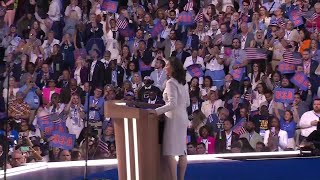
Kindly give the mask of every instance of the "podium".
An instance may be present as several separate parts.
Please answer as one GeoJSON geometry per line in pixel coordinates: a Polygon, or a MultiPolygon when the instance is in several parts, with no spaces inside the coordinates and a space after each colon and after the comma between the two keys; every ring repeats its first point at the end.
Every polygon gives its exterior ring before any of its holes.
{"type": "Polygon", "coordinates": [[[136,107],[155,108],[159,105],[152,105],[144,103],[140,103],[119,101],[109,101],[105,103],[104,112],[105,117],[109,117],[113,119],[114,123],[116,146],[116,150],[118,162],[118,174],[119,180],[161,180],[160,167],[160,154],[159,133],[159,122],[158,117],[149,114],[146,110],[142,109],[136,107]],[[131,107],[133,104],[135,107],[131,107]]]}

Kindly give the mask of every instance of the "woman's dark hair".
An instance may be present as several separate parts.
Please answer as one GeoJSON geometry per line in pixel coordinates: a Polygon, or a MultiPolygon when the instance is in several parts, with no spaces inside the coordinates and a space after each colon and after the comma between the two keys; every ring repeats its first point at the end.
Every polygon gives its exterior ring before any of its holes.
{"type": "Polygon", "coordinates": [[[203,82],[202,87],[205,88],[205,83],[204,83],[207,78],[210,82],[210,86],[208,87],[212,87],[213,85],[213,81],[211,77],[210,76],[206,76],[203,78],[203,82]]]}
{"type": "Polygon", "coordinates": [[[208,134],[209,137],[212,133],[211,132],[210,133],[211,129],[208,125],[203,125],[205,126],[200,127],[199,132],[199,136],[202,137],[202,132],[205,128],[207,130],[208,134]]]}
{"type": "Polygon", "coordinates": [[[199,78],[195,76],[196,77],[192,77],[189,83],[189,87],[190,86],[193,80],[196,79],[198,80],[197,88],[199,85],[199,78]]]}
{"type": "Polygon", "coordinates": [[[280,130],[280,123],[279,119],[275,116],[270,116],[268,119],[268,129],[271,130],[272,124],[272,120],[275,120],[273,119],[277,120],[278,124],[278,126],[277,130],[280,130]]]}
{"type": "Polygon", "coordinates": [[[132,72],[138,72],[138,69],[136,65],[133,61],[130,61],[127,66],[126,73],[126,75],[130,77],[131,76],[131,71],[129,67],[130,67],[130,64],[134,64],[135,67],[133,71],[132,72]]]}
{"type": "MultiPolygon", "coordinates": [[[[292,121],[293,119],[293,112],[290,110],[285,110],[285,112],[289,112],[292,118],[289,120],[292,121]]],[[[284,115],[283,118],[284,120],[284,115]]],[[[285,114],[285,113],[284,112],[284,114],[285,114]]]]}
{"type": "Polygon", "coordinates": [[[172,78],[176,79],[180,84],[185,85],[186,83],[186,73],[181,62],[177,59],[172,57],[172,58],[169,59],[169,61],[172,71],[172,75],[171,73],[172,78]]]}
{"type": "MultiPolygon", "coordinates": [[[[252,70],[254,65],[254,64],[258,65],[258,73],[255,79],[254,80],[256,82],[258,82],[261,78],[262,68],[260,63],[255,62],[255,63],[252,64],[252,70]]],[[[252,71],[250,79],[253,81],[254,73],[252,71]]]]}
{"type": "Polygon", "coordinates": [[[311,39],[309,31],[305,28],[304,28],[299,31],[302,31],[304,34],[304,39],[302,39],[302,41],[306,40],[310,40],[311,39]]]}

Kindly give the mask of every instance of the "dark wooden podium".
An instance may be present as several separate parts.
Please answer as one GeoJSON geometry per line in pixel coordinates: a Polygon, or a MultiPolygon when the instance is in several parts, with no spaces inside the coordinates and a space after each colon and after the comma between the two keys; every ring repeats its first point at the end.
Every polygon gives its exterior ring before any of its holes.
{"type": "Polygon", "coordinates": [[[144,103],[139,103],[119,101],[107,101],[104,108],[105,117],[109,117],[114,120],[114,124],[118,165],[118,174],[119,180],[161,180],[160,167],[160,155],[159,132],[159,124],[158,117],[149,114],[145,108],[154,108],[159,106],[157,105],[151,105],[144,103]],[[143,108],[136,108],[137,106],[143,108]]]}

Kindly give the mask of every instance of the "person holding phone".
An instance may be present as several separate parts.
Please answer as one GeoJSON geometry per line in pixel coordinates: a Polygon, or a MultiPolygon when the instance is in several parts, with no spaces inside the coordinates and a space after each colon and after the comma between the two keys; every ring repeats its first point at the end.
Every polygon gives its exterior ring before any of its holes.
{"type": "Polygon", "coordinates": [[[288,135],[286,131],[280,129],[280,122],[278,118],[276,117],[272,117],[270,121],[271,125],[269,126],[269,130],[266,131],[264,137],[264,144],[269,147],[271,151],[282,151],[286,149],[287,148],[288,140],[288,135]]]}

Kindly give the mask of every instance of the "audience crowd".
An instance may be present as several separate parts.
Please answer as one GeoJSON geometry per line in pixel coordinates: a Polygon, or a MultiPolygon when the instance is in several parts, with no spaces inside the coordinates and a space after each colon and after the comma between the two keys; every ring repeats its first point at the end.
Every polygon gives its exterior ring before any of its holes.
{"type": "Polygon", "coordinates": [[[203,154],[282,151],[299,149],[303,144],[312,142],[319,134],[317,130],[320,114],[320,48],[320,2],[313,0],[172,0],[167,1],[153,0],[51,0],[47,1],[35,0],[0,0],[0,31],[1,87],[3,95],[0,99],[0,167],[18,167],[30,162],[47,162],[81,160],[85,158],[87,144],[89,159],[116,158],[116,149],[112,117],[104,117],[104,102],[112,100],[136,101],[152,104],[165,104],[162,95],[167,79],[165,66],[168,59],[173,58],[177,61],[181,61],[186,71],[186,77],[189,87],[191,105],[187,109],[190,122],[186,143],[188,154],[203,154]],[[62,145],[57,147],[57,135],[62,136],[62,145]],[[70,140],[63,139],[70,136],[75,137],[70,140]]]}

